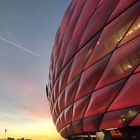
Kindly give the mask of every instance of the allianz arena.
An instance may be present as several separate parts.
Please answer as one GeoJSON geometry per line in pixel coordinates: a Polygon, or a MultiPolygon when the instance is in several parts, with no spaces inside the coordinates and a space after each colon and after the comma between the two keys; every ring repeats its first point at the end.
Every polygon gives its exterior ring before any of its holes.
{"type": "Polygon", "coordinates": [[[56,35],[50,63],[48,87],[48,91],[47,95],[49,100],[52,117],[58,131],[63,138],[70,140],[111,140],[115,139],[126,140],[140,140],[140,0],[73,0],[66,11],[56,35]]]}

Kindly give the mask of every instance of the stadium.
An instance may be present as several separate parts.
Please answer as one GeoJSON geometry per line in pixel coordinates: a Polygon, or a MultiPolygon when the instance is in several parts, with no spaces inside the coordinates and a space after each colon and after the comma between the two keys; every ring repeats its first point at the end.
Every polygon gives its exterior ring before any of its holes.
{"type": "Polygon", "coordinates": [[[115,139],[122,140],[140,140],[140,0],[73,0],[66,11],[56,35],[52,52],[50,66],[49,70],[48,91],[47,95],[53,120],[58,132],[60,133],[63,138],[70,140],[111,140],[115,139]]]}

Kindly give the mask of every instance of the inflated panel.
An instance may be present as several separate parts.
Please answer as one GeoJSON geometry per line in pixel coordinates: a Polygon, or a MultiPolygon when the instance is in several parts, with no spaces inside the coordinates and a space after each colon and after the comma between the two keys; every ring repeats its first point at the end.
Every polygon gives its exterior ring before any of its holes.
{"type": "Polygon", "coordinates": [[[129,125],[130,126],[140,126],[140,115],[139,113],[129,125]]]}
{"type": "Polygon", "coordinates": [[[138,16],[136,20],[135,20],[133,24],[123,39],[120,43],[118,47],[119,47],[128,42],[134,38],[135,38],[140,35],[140,16],[138,16]]]}
{"type": "Polygon", "coordinates": [[[122,80],[117,82],[106,87],[96,91],[92,93],[92,95],[87,109],[84,117],[86,118],[92,116],[103,113],[106,111],[109,106],[119,93],[120,90],[126,81],[126,79],[124,79],[122,80]]]}
{"type": "Polygon", "coordinates": [[[84,132],[94,131],[98,131],[98,128],[102,119],[102,114],[100,114],[100,115],[92,117],[87,118],[83,120],[83,128],[84,132]]]}
{"type": "Polygon", "coordinates": [[[123,87],[121,91],[110,107],[109,110],[115,110],[119,109],[133,106],[138,105],[140,104],[140,73],[139,73],[132,75],[128,80],[124,87],[123,87]]]}
{"type": "Polygon", "coordinates": [[[103,118],[102,122],[100,126],[100,130],[108,129],[113,128],[119,128],[123,127],[127,125],[133,120],[140,110],[140,106],[135,106],[137,107],[123,109],[121,110],[114,111],[106,113],[105,114],[103,118]]]}
{"type": "Polygon", "coordinates": [[[108,61],[110,57],[110,55],[108,55],[108,56],[101,60],[101,61],[85,70],[82,74],[81,77],[79,84],[79,85],[75,99],[75,100],[79,100],[78,99],[85,96],[89,93],[93,91],[102,73],[103,72],[107,62],[108,62],[108,61]]]}
{"type": "Polygon", "coordinates": [[[100,36],[93,52],[92,53],[88,63],[90,63],[89,62],[93,64],[102,58],[109,53],[115,49],[115,48],[119,43],[128,31],[128,30],[131,26],[133,22],[136,18],[139,13],[139,9],[138,5],[134,5],[131,9],[126,11],[116,19],[106,26],[102,32],[101,36],[100,36]]]}
{"type": "Polygon", "coordinates": [[[139,64],[140,62],[140,58],[139,54],[140,50],[140,36],[139,38],[135,38],[135,39],[128,43],[124,46],[117,49],[113,54],[103,74],[99,81],[97,86],[96,89],[100,88],[112,83],[125,77],[131,74],[139,64]]]}

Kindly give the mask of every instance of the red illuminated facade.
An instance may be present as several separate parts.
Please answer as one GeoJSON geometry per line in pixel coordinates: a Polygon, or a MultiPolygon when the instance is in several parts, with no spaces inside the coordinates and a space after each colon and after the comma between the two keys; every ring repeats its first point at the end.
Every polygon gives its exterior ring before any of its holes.
{"type": "Polygon", "coordinates": [[[50,105],[53,120],[59,133],[65,138],[72,139],[73,136],[84,134],[98,134],[97,132],[103,132],[104,136],[109,132],[111,136],[121,137],[130,131],[134,133],[140,131],[139,127],[140,125],[140,46],[140,0],[73,0],[67,10],[64,16],[55,38],[55,41],[52,53],[49,73],[48,92],[48,98],[50,105]]]}

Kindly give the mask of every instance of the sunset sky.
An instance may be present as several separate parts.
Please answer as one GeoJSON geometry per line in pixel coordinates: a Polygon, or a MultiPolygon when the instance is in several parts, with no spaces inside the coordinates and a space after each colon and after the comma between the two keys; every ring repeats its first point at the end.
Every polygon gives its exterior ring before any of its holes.
{"type": "Polygon", "coordinates": [[[70,0],[0,0],[0,138],[4,138],[4,130],[7,129],[7,136],[18,138],[24,137],[27,138],[32,138],[32,140],[62,140],[57,132],[51,118],[46,96],[45,91],[45,86],[47,82],[48,77],[48,73],[49,61],[53,44],[54,37],[62,18],[64,13],[70,2],[70,0]]]}

